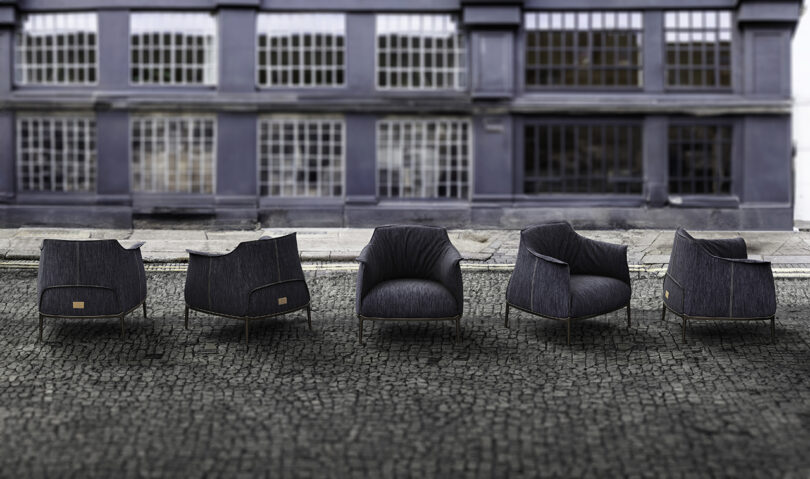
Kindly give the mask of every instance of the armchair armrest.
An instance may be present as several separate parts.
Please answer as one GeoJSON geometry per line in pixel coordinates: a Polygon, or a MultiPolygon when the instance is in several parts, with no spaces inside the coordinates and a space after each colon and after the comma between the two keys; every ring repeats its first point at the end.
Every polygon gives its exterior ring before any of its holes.
{"type": "Polygon", "coordinates": [[[452,244],[448,244],[440,258],[436,262],[433,267],[432,276],[449,290],[456,300],[460,315],[463,310],[463,287],[461,271],[459,264],[462,259],[462,257],[458,250],[452,244]]]}
{"type": "Polygon", "coordinates": [[[519,249],[515,268],[507,286],[507,300],[510,304],[526,310],[546,316],[558,318],[567,318],[570,313],[570,268],[567,263],[558,259],[544,255],[522,244],[519,249]]]}
{"type": "Polygon", "coordinates": [[[139,241],[141,242],[136,242],[136,243],[128,247],[124,248],[126,250],[136,250],[142,247],[145,243],[144,241],[139,241]]]}
{"type": "Polygon", "coordinates": [[[775,288],[770,262],[737,258],[724,258],[706,254],[704,266],[706,274],[692,278],[684,287],[684,310],[687,315],[703,317],[749,318],[768,317],[774,314],[776,309],[775,288]]]}
{"type": "Polygon", "coordinates": [[[207,252],[194,250],[190,249],[186,249],[186,252],[191,256],[193,255],[207,257],[217,257],[224,256],[229,253],[225,253],[207,252]]]}

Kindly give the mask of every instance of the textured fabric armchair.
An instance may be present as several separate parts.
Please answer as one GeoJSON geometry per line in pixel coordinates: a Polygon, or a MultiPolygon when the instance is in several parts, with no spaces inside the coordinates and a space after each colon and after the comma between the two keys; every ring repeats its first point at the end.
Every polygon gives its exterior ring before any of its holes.
{"type": "Polygon", "coordinates": [[[124,335],[124,316],[142,305],[144,318],[146,318],[146,278],[139,243],[125,249],[115,240],[74,241],[46,239],[42,243],[38,274],[39,339],[42,340],[44,317],[79,318],[119,318],[122,339],[124,335]]]}
{"type": "Polygon", "coordinates": [[[356,300],[356,311],[359,321],[359,341],[363,344],[363,321],[368,320],[445,320],[454,321],[458,338],[463,307],[463,292],[460,266],[461,256],[451,242],[444,228],[421,226],[393,226],[376,227],[370,242],[362,251],[357,260],[360,264],[357,277],[356,300]]]}
{"type": "Polygon", "coordinates": [[[588,318],[608,313],[626,307],[628,328],[631,320],[630,309],[631,289],[626,246],[600,242],[583,237],[576,233],[568,222],[560,222],[529,227],[522,231],[516,264],[507,287],[505,323],[507,327],[510,306],[544,318],[567,321],[567,343],[570,344],[570,329],[572,320],[588,318]]]}
{"type": "Polygon", "coordinates": [[[776,303],[775,286],[770,262],[751,260],[747,259],[747,250],[745,242],[742,238],[711,240],[693,238],[684,228],[679,228],[676,232],[667,272],[664,278],[662,320],[666,317],[667,309],[682,318],[682,338],[686,340],[687,320],[771,320],[771,340],[775,336],[775,321],[776,303]]]}
{"type": "Polygon", "coordinates": [[[277,238],[264,237],[255,241],[242,242],[228,254],[216,254],[188,250],[189,262],[185,288],[185,327],[188,328],[188,315],[191,310],[245,321],[245,341],[247,346],[249,321],[277,316],[306,308],[309,329],[311,329],[310,295],[300,261],[295,233],[277,238]]]}

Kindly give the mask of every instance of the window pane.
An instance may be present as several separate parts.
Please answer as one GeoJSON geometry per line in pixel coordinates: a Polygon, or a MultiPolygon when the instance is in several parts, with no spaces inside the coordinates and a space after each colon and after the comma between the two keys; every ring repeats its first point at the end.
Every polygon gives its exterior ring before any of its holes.
{"type": "Polygon", "coordinates": [[[668,54],[665,59],[667,85],[671,87],[684,88],[731,88],[731,75],[723,72],[730,70],[731,58],[730,52],[732,35],[731,24],[731,13],[727,11],[684,11],[679,12],[666,12],[665,35],[668,54]]]}
{"type": "Polygon", "coordinates": [[[130,81],[137,84],[192,84],[215,85],[217,66],[216,37],[217,26],[215,15],[207,13],[131,13],[130,18],[130,58],[133,74],[130,81]],[[200,71],[202,76],[185,72],[200,71]],[[149,74],[136,74],[140,72],[149,72],[149,74]]]}
{"type": "Polygon", "coordinates": [[[707,125],[703,124],[686,124],[669,126],[669,190],[671,194],[715,194],[726,195],[731,194],[731,162],[732,126],[728,124],[707,125]]]}
{"type": "Polygon", "coordinates": [[[92,84],[96,82],[97,72],[97,47],[95,39],[98,28],[97,15],[93,13],[50,13],[46,14],[30,14],[24,16],[16,37],[16,50],[15,81],[19,84],[47,84],[51,85],[84,84],[92,84]]]}
{"type": "Polygon", "coordinates": [[[642,59],[643,17],[640,12],[595,11],[574,13],[570,12],[529,12],[525,14],[526,36],[526,84],[530,87],[553,87],[572,88],[594,86],[623,87],[642,87],[642,59]]]}

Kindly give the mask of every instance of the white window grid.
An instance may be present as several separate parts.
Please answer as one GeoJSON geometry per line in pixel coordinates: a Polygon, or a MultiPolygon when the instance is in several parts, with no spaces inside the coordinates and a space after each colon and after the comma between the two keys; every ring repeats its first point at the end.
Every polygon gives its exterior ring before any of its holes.
{"type": "Polygon", "coordinates": [[[16,34],[15,51],[15,82],[19,85],[90,85],[97,84],[98,74],[98,22],[96,13],[36,13],[23,16],[21,25],[16,34]]]}
{"type": "Polygon", "coordinates": [[[386,198],[445,198],[468,199],[471,191],[472,165],[472,129],[469,119],[453,118],[420,119],[416,118],[381,119],[377,123],[377,178],[378,196],[386,198]]]}
{"type": "Polygon", "coordinates": [[[133,192],[154,193],[184,193],[211,194],[215,191],[216,146],[216,118],[212,115],[172,115],[151,114],[133,116],[131,123],[131,188],[133,192]]]}
{"type": "Polygon", "coordinates": [[[459,27],[457,18],[452,15],[384,14],[378,14],[376,18],[376,84],[378,89],[437,90],[464,90],[467,86],[467,58],[466,37],[459,27]]]}
{"type": "Polygon", "coordinates": [[[16,163],[18,189],[23,192],[95,192],[97,159],[95,121],[93,115],[77,115],[53,116],[30,114],[19,114],[17,118],[16,126],[17,130],[16,163]]]}
{"type": "Polygon", "coordinates": [[[216,15],[209,13],[131,13],[130,18],[130,78],[132,84],[189,85],[215,86],[217,82],[217,24],[216,15]]]}
{"type": "Polygon", "coordinates": [[[666,11],[664,17],[666,47],[665,60],[667,86],[678,88],[730,88],[732,83],[731,74],[733,33],[732,12],[725,10],[688,10],[684,11],[666,11]]]}
{"type": "Polygon", "coordinates": [[[345,14],[325,14],[262,13],[257,16],[257,84],[261,87],[336,87],[345,85],[345,14]]]}
{"type": "Polygon", "coordinates": [[[282,197],[342,197],[344,192],[345,150],[345,124],[341,117],[270,116],[259,119],[259,190],[261,196],[282,197]]]}

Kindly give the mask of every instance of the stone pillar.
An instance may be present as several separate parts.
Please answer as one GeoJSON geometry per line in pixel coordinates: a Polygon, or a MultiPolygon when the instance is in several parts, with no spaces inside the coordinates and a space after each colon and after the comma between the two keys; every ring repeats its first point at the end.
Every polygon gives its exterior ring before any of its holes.
{"type": "MultiPolygon", "coordinates": [[[[15,194],[15,167],[14,158],[15,154],[14,115],[12,111],[1,106],[0,107],[0,203],[11,201],[15,194]]],[[[16,22],[16,12],[13,6],[0,6],[0,106],[12,95],[12,90],[14,70],[13,66],[13,52],[14,30],[16,22]]]]}

